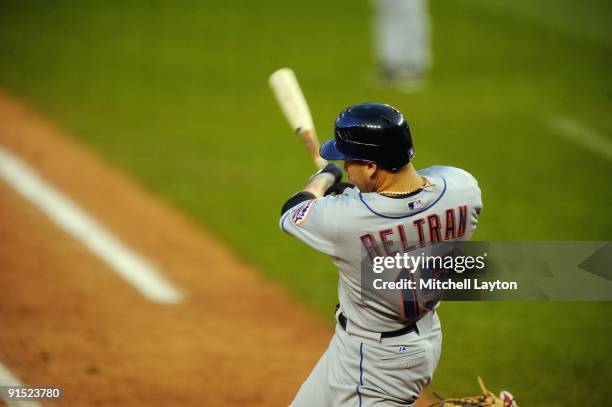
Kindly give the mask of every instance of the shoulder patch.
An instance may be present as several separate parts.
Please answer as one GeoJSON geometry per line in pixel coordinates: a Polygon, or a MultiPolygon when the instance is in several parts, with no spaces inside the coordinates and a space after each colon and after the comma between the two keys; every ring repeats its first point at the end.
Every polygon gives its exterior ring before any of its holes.
{"type": "Polygon", "coordinates": [[[295,209],[291,213],[291,220],[293,224],[297,226],[304,222],[307,218],[311,209],[314,205],[316,200],[312,199],[307,201],[306,201],[301,204],[295,209]]]}

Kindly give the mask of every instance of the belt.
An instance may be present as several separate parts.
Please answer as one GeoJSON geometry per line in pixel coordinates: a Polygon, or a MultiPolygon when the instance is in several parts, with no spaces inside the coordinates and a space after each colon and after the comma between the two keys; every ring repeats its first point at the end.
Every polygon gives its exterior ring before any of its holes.
{"type": "MultiPolygon", "coordinates": [[[[381,338],[388,338],[400,336],[414,331],[418,333],[418,328],[415,322],[414,322],[402,328],[395,331],[383,332],[381,334],[381,338]]],[[[338,316],[338,321],[342,328],[346,331],[347,319],[341,312],[338,316]]]]}

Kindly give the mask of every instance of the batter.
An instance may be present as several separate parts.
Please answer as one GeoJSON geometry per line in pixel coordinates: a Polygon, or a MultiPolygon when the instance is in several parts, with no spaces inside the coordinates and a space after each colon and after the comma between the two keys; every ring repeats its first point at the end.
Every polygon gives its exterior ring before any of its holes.
{"type": "Polygon", "coordinates": [[[361,263],[364,253],[386,254],[386,250],[398,242],[412,242],[416,244],[448,240],[469,240],[475,230],[482,206],[480,189],[476,180],[466,171],[454,167],[434,166],[418,171],[413,166],[414,150],[409,126],[401,113],[389,105],[377,103],[363,103],[345,109],[335,120],[334,138],[323,143],[319,153],[327,160],[342,160],[351,184],[340,183],[343,173],[337,165],[330,164],[313,176],[307,186],[288,200],[283,207],[280,222],[282,230],[331,257],[339,272],[337,322],[334,335],[327,349],[297,393],[291,406],[411,406],[430,382],[440,357],[442,337],[440,323],[434,307],[423,307],[412,302],[409,297],[396,301],[368,301],[361,296],[361,263]]]}

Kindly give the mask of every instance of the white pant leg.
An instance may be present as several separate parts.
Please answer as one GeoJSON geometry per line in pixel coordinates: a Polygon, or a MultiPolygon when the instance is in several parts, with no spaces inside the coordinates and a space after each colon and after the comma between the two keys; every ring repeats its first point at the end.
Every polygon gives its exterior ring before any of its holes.
{"type": "Polygon", "coordinates": [[[301,387],[291,405],[293,407],[312,406],[323,407],[342,407],[347,406],[354,407],[360,405],[358,387],[360,383],[360,368],[362,364],[360,348],[361,344],[359,340],[351,337],[337,324],[335,333],[326,352],[321,358],[301,387]]]}
{"type": "Polygon", "coordinates": [[[439,320],[436,314],[430,312],[417,323],[418,333],[414,332],[398,337],[381,339],[380,343],[368,343],[364,346],[363,383],[361,389],[363,402],[361,407],[374,406],[409,406],[419,398],[424,388],[430,384],[440,356],[441,346],[441,332],[439,320]]]}
{"type": "Polygon", "coordinates": [[[376,56],[381,67],[391,71],[424,74],[430,69],[432,57],[431,44],[431,32],[430,19],[428,11],[427,0],[374,0],[376,18],[374,30],[376,49],[376,56]]]}
{"type": "Polygon", "coordinates": [[[433,377],[435,371],[439,362],[441,356],[442,344],[442,335],[441,324],[437,313],[432,314],[431,327],[429,334],[429,339],[431,343],[432,347],[432,361],[433,363],[431,376],[433,377]]]}
{"type": "Polygon", "coordinates": [[[417,323],[419,332],[413,332],[399,337],[383,339],[379,342],[348,334],[338,324],[334,336],[328,348],[299,390],[291,406],[299,407],[306,406],[328,407],[409,406],[419,398],[423,389],[430,383],[439,360],[441,348],[441,332],[439,319],[436,314],[430,313],[417,323]]]}
{"type": "Polygon", "coordinates": [[[329,348],[319,360],[304,383],[303,383],[294,399],[290,405],[292,407],[330,406],[331,406],[331,395],[329,394],[328,373],[328,360],[329,348]]]}

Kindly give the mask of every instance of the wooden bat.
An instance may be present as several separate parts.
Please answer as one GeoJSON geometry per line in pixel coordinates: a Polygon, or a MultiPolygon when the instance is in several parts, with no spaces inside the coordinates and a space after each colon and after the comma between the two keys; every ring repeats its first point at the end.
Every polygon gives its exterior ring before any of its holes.
{"type": "Polygon", "coordinates": [[[270,75],[268,83],[284,115],[292,128],[300,138],[309,154],[318,168],[321,169],[327,165],[327,161],[322,158],[319,154],[319,141],[314,126],[310,110],[294,73],[290,68],[281,68],[270,75]]]}

